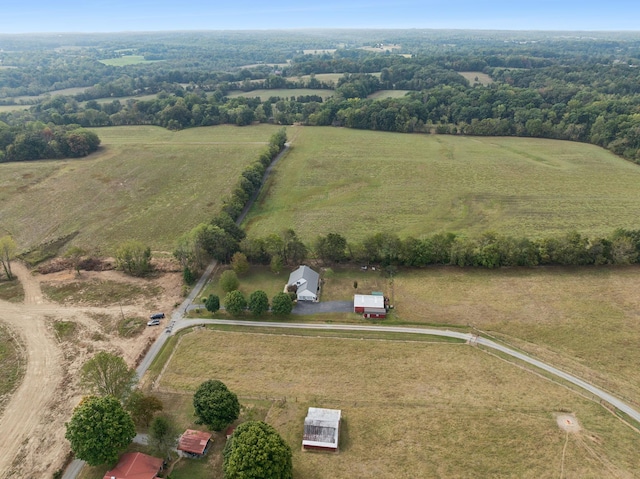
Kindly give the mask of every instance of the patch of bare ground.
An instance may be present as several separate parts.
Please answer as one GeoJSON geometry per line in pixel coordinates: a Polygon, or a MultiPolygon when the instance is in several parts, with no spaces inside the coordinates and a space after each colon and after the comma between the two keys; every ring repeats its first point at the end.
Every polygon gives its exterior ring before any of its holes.
{"type": "Polygon", "coordinates": [[[65,425],[82,395],[77,383],[78,372],[85,361],[98,351],[105,350],[120,354],[133,367],[147,347],[161,333],[162,328],[145,328],[138,334],[123,338],[117,324],[124,318],[146,318],[152,310],[169,312],[181,296],[181,274],[173,272],[156,272],[152,278],[130,278],[117,271],[83,271],[79,276],[69,269],[47,274],[32,274],[25,266],[15,263],[14,270],[21,282],[25,293],[24,303],[19,304],[0,301],[0,321],[15,331],[24,347],[26,359],[24,378],[7,403],[0,420],[0,478],[50,477],[62,466],[69,451],[68,443],[64,437],[65,425]],[[50,302],[42,292],[41,285],[45,282],[56,287],[71,283],[107,283],[149,288],[155,294],[129,297],[118,303],[101,306],[88,306],[68,301],[63,305],[50,302]]]}

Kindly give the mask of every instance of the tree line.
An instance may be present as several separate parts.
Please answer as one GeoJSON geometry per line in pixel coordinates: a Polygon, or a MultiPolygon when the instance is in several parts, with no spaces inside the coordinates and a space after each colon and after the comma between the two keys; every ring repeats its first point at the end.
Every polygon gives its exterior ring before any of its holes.
{"type": "Polygon", "coordinates": [[[0,162],[13,161],[23,161],[58,158],[74,158],[86,156],[98,149],[100,142],[98,135],[77,125],[48,125],[41,122],[29,122],[25,124],[16,126],[10,126],[0,121],[0,162]]]}

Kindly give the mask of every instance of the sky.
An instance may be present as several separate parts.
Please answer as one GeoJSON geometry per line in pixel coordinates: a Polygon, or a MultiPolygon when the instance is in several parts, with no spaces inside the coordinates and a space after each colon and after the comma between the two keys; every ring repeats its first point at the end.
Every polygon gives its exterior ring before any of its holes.
{"type": "Polygon", "coordinates": [[[401,28],[511,30],[555,30],[588,31],[640,30],[640,1],[636,0],[498,0],[320,0],[315,2],[286,0],[241,0],[237,2],[213,0],[32,0],[26,1],[4,0],[0,12],[0,33],[163,31],[190,30],[244,30],[330,28],[401,28]]]}

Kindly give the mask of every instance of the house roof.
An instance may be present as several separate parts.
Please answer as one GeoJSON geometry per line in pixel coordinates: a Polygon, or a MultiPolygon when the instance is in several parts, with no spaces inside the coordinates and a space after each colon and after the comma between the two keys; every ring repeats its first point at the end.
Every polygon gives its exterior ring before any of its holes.
{"type": "Polygon", "coordinates": [[[317,294],[319,281],[319,274],[304,264],[291,273],[287,284],[292,285],[294,284],[298,286],[297,294],[300,295],[301,292],[306,290],[311,292],[314,296],[317,294]]]}
{"type": "Polygon", "coordinates": [[[337,449],[339,437],[339,427],[341,415],[341,410],[318,408],[310,407],[304,423],[303,446],[323,447],[337,449]]]}
{"type": "Polygon", "coordinates": [[[385,308],[384,300],[384,296],[374,295],[365,295],[356,294],[354,297],[354,307],[377,308],[385,308]]]}
{"type": "Polygon", "coordinates": [[[155,479],[163,464],[163,460],[155,457],[150,456],[139,452],[134,453],[126,453],[121,456],[119,461],[115,467],[111,470],[106,472],[103,479],[155,479]]]}
{"type": "Polygon", "coordinates": [[[195,430],[187,429],[180,438],[177,449],[186,452],[194,454],[203,454],[209,441],[213,434],[195,430]]]}

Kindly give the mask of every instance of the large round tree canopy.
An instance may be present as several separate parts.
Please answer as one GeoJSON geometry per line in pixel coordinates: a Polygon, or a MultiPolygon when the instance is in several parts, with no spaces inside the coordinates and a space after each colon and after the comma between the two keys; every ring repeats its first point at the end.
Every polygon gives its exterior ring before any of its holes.
{"type": "Polygon", "coordinates": [[[214,430],[220,431],[239,417],[240,407],[236,394],[232,392],[219,380],[208,380],[200,385],[193,397],[193,401],[195,412],[201,422],[205,424],[214,430]]]}
{"type": "Polygon", "coordinates": [[[91,396],[84,399],[76,408],[71,419],[66,425],[67,430],[65,436],[71,444],[71,448],[77,458],[84,460],[90,465],[111,464],[115,463],[120,455],[131,442],[136,433],[133,421],[130,416],[123,408],[119,400],[111,396],[99,397],[91,396]]]}
{"type": "Polygon", "coordinates": [[[260,421],[248,421],[237,427],[225,446],[223,468],[225,479],[292,479],[292,453],[290,447],[272,426],[260,421]]]}

